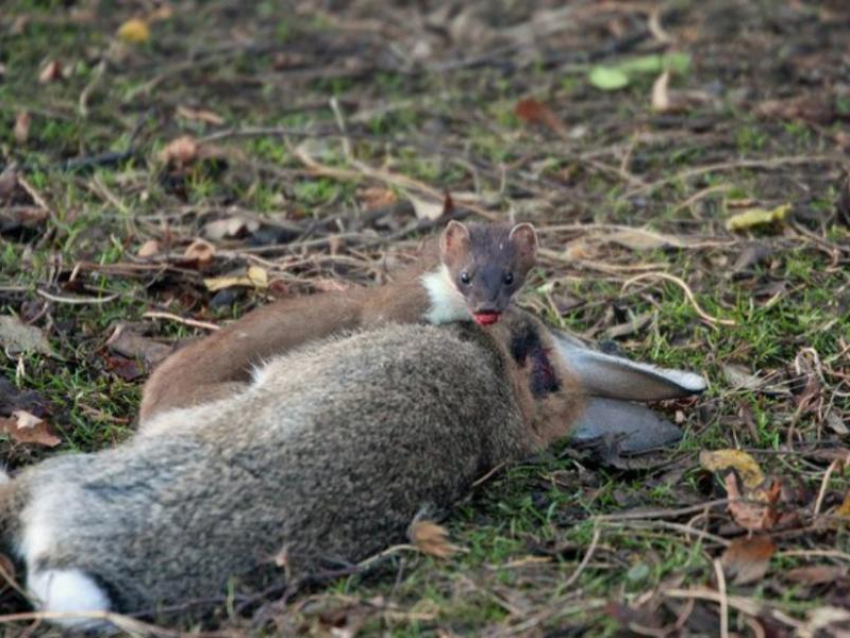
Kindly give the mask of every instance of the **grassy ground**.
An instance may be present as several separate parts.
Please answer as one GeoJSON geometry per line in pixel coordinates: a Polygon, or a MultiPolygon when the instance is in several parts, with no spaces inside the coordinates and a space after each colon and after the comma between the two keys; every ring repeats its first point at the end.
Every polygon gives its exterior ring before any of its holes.
{"type": "MultiPolygon", "coordinates": [[[[0,418],[21,407],[46,421],[62,442],[54,449],[5,437],[0,456],[15,468],[55,453],[106,447],[129,435],[146,369],[169,343],[205,331],[184,320],[220,324],[273,297],[383,280],[384,270],[440,224],[429,220],[449,190],[459,214],[534,221],[545,251],[523,302],[561,325],[642,359],[704,371],[712,389],[699,400],[660,406],[686,432],[681,447],[634,470],[600,466],[567,446],[493,476],[447,521],[452,542],[466,550],[444,560],[401,549],[375,568],[281,600],[224,604],[206,626],[225,633],[372,635],[715,635],[831,635],[850,622],[849,538],[846,529],[850,407],[850,191],[845,160],[850,138],[850,77],[846,51],[850,14],[841,2],[713,0],[709,2],[558,2],[287,3],[11,0],[0,11],[0,163],[9,169],[0,180],[0,315],[16,315],[48,336],[56,356],[5,351],[0,418]],[[747,492],[769,542],[748,542],[742,511],[728,511],[720,481],[698,461],[701,450],[746,449],[768,477],[762,489],[747,492]],[[771,223],[729,232],[725,222],[737,214],[787,206],[788,214],[771,223]],[[145,19],[150,37],[134,44],[115,35],[133,17],[145,19]],[[204,279],[247,274],[258,284],[210,291],[204,279]]],[[[151,620],[183,631],[193,626],[175,611],[151,620]]],[[[32,622],[3,619],[6,635],[26,634],[32,622]]],[[[8,613],[25,608],[8,587],[1,602],[8,613]]]]}

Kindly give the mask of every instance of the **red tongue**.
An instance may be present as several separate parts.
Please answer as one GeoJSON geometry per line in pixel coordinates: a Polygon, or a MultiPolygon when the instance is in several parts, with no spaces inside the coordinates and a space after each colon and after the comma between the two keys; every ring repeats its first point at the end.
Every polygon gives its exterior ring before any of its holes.
{"type": "Polygon", "coordinates": [[[476,323],[480,325],[490,325],[498,322],[500,317],[500,313],[496,312],[486,312],[482,313],[475,313],[473,317],[476,323]]]}

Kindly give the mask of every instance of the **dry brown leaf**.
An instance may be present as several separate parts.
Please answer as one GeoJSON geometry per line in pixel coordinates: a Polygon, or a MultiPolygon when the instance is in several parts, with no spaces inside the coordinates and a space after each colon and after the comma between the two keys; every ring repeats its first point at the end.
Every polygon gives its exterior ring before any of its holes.
{"type": "Polygon", "coordinates": [[[227,238],[234,238],[243,237],[257,231],[260,227],[260,223],[255,220],[246,219],[241,217],[236,216],[234,217],[213,221],[204,225],[203,230],[204,236],[215,241],[227,238]]]}
{"type": "Polygon", "coordinates": [[[522,120],[531,123],[544,125],[561,137],[565,139],[569,138],[569,131],[561,119],[554,113],[550,107],[532,98],[526,98],[519,101],[515,108],[515,114],[522,120]]]}
{"type": "Polygon", "coordinates": [[[45,84],[62,79],[64,75],[60,62],[57,60],[50,60],[43,68],[39,75],[39,81],[41,84],[45,84]]]}
{"type": "Polygon", "coordinates": [[[17,171],[14,163],[9,163],[0,174],[0,201],[10,199],[15,193],[18,183],[17,171]]]}
{"type": "Polygon", "coordinates": [[[38,352],[50,356],[54,355],[51,345],[43,333],[38,327],[25,324],[16,316],[0,316],[0,345],[11,354],[38,352]]]}
{"type": "Polygon", "coordinates": [[[806,585],[816,585],[830,583],[847,576],[847,567],[831,565],[815,565],[803,567],[793,569],[785,573],[785,578],[790,581],[806,585]]]}
{"type": "Polygon", "coordinates": [[[142,44],[146,42],[150,39],[150,28],[145,20],[138,18],[134,18],[126,21],[120,26],[117,32],[118,37],[125,42],[136,44],[142,44]]]}
{"type": "Polygon", "coordinates": [[[827,425],[837,434],[844,436],[850,433],[850,429],[838,414],[834,411],[830,411],[825,418],[827,425]]]}
{"type": "Polygon", "coordinates": [[[445,202],[439,203],[424,200],[413,196],[407,195],[414,208],[417,219],[434,221],[440,218],[445,214],[446,210],[445,202]]]}
{"type": "Polygon", "coordinates": [[[149,239],[143,243],[137,252],[137,256],[141,258],[145,258],[150,257],[156,255],[160,252],[160,246],[158,241],[154,239],[149,239]]]}
{"type": "Polygon", "coordinates": [[[9,417],[0,417],[0,433],[8,435],[15,443],[38,445],[48,447],[54,447],[61,444],[62,440],[54,434],[46,422],[25,410],[17,410],[9,417]]]}
{"type": "Polygon", "coordinates": [[[773,481],[768,489],[755,491],[746,495],[742,495],[738,486],[738,481],[734,473],[729,473],[726,477],[724,482],[729,500],[728,509],[735,522],[743,528],[752,531],[764,531],[773,528],[781,516],[775,507],[781,493],[781,484],[777,481],[773,481]]]}
{"type": "Polygon", "coordinates": [[[26,143],[29,135],[31,120],[31,114],[27,111],[20,111],[16,116],[14,128],[14,137],[17,143],[22,144],[26,143]]]}
{"type": "Polygon", "coordinates": [[[671,74],[670,70],[666,70],[654,81],[651,96],[651,104],[652,110],[662,113],[671,111],[672,105],[668,89],[671,74]]]}
{"type": "Polygon", "coordinates": [[[724,450],[710,451],[704,450],[700,452],[699,459],[701,466],[710,471],[716,473],[734,469],[740,475],[746,489],[751,490],[756,489],[764,483],[765,477],[758,463],[748,453],[738,450],[728,449],[724,450]]]}
{"type": "Polygon", "coordinates": [[[413,521],[408,531],[408,536],[413,544],[421,553],[439,558],[447,558],[463,550],[448,541],[448,531],[443,527],[430,521],[423,520],[413,521]]]}
{"type": "Polygon", "coordinates": [[[183,166],[197,159],[199,151],[199,145],[193,137],[188,135],[184,135],[173,140],[159,153],[159,159],[162,163],[183,166]]]}
{"type": "Polygon", "coordinates": [[[178,104],[176,111],[177,116],[190,121],[196,121],[206,123],[215,126],[219,126],[224,124],[224,118],[217,114],[209,110],[203,109],[196,109],[178,104]]]}
{"type": "Polygon", "coordinates": [[[12,414],[17,420],[17,427],[19,428],[30,429],[35,427],[41,423],[43,423],[43,419],[34,415],[31,413],[24,410],[17,410],[12,412],[12,414]]]}
{"type": "Polygon", "coordinates": [[[174,13],[174,10],[172,6],[166,3],[162,5],[148,15],[147,18],[148,22],[153,22],[166,20],[172,17],[174,13]]]}
{"type": "Polygon", "coordinates": [[[202,239],[196,239],[188,246],[184,253],[184,258],[191,261],[196,261],[200,265],[204,265],[211,262],[216,252],[215,247],[208,242],[202,239]]]}
{"type": "Polygon", "coordinates": [[[727,381],[732,389],[741,389],[773,395],[790,395],[791,393],[788,387],[770,383],[757,375],[751,374],[747,368],[743,366],[735,364],[722,364],[721,368],[727,381]]]}
{"type": "Polygon", "coordinates": [[[756,106],[756,113],[761,117],[769,119],[774,118],[788,120],[799,120],[815,124],[824,125],[831,124],[838,118],[839,114],[834,107],[834,101],[831,96],[804,95],[793,98],[770,100],[764,101],[756,106]]]}
{"type": "Polygon", "coordinates": [[[241,286],[246,287],[252,287],[260,289],[265,289],[269,285],[267,272],[263,268],[256,266],[250,266],[245,276],[232,276],[226,277],[208,278],[204,280],[204,284],[209,290],[214,292],[222,289],[241,286]]]}
{"type": "Polygon", "coordinates": [[[834,515],[839,517],[846,518],[850,518],[850,493],[845,498],[840,506],[835,510],[834,515]]]}
{"type": "Polygon", "coordinates": [[[792,204],[784,204],[769,210],[761,208],[752,208],[736,214],[725,221],[725,228],[730,231],[748,230],[754,227],[767,226],[784,222],[787,218],[792,209],[792,204]]]}
{"type": "Polygon", "coordinates": [[[386,207],[396,203],[398,199],[396,195],[392,190],[378,186],[373,186],[360,190],[358,193],[365,209],[370,210],[386,207]]]}
{"type": "Polygon", "coordinates": [[[130,359],[142,358],[150,370],[172,353],[172,347],[168,345],[155,341],[144,336],[127,324],[119,324],[107,341],[106,346],[112,351],[130,359]]]}
{"type": "Polygon", "coordinates": [[[605,235],[604,239],[610,243],[614,243],[635,251],[648,250],[671,247],[680,248],[686,246],[687,242],[675,236],[650,231],[638,228],[630,228],[621,230],[605,235]]]}
{"type": "Polygon", "coordinates": [[[768,536],[761,535],[750,538],[736,538],[724,552],[721,558],[721,563],[728,577],[734,577],[734,585],[743,585],[753,583],[762,579],[768,570],[770,559],[775,551],[775,546],[768,536]]]}

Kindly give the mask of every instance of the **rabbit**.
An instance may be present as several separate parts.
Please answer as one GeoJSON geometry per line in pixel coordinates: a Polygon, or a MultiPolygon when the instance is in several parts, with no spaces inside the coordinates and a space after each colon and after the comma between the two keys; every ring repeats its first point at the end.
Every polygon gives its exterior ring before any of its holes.
{"type": "MultiPolygon", "coordinates": [[[[423,507],[445,509],[464,495],[478,478],[496,466],[527,457],[566,436],[583,411],[584,398],[580,383],[558,356],[558,344],[545,326],[526,312],[509,308],[498,323],[482,327],[470,322],[442,325],[390,324],[317,342],[276,357],[257,370],[246,390],[200,406],[164,411],[151,421],[150,427],[116,448],[95,453],[58,456],[26,469],[0,486],[0,531],[26,569],[26,585],[40,610],[76,614],[101,611],[132,612],[218,595],[232,582],[251,590],[333,564],[357,562],[402,539],[409,524],[423,507]]],[[[59,617],[56,622],[74,628],[104,627],[102,622],[76,616],[59,617]]]]}

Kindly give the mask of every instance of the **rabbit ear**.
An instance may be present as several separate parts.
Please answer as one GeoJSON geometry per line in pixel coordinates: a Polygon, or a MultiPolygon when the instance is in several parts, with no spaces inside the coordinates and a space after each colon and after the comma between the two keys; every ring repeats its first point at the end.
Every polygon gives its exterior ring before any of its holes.
{"type": "Polygon", "coordinates": [[[593,397],[588,400],[583,414],[576,424],[571,437],[574,445],[584,447],[600,444],[610,445],[619,453],[626,455],[635,455],[671,446],[682,438],[682,433],[674,424],[662,418],[645,406],[620,400],[593,397]]]}
{"type": "Polygon", "coordinates": [[[706,380],[698,374],[677,370],[660,368],[649,364],[634,362],[624,358],[605,354],[590,349],[576,339],[556,330],[552,330],[552,335],[558,350],[566,365],[578,378],[588,395],[628,401],[655,401],[685,397],[703,392],[707,387],[706,380]]]}

